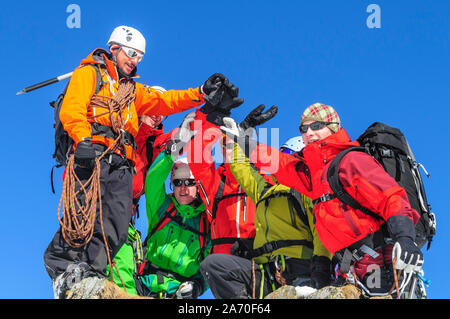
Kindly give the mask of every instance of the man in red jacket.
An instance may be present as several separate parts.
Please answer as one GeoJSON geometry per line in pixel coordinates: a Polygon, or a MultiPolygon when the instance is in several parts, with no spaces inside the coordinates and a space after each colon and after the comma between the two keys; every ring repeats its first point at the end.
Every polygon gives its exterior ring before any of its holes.
{"type": "MultiPolygon", "coordinates": [[[[232,153],[232,149],[227,149],[225,145],[233,145],[225,142],[225,138],[217,125],[207,120],[207,114],[203,113],[204,108],[198,108],[196,114],[197,130],[201,128],[194,138],[188,150],[189,165],[199,186],[201,198],[205,204],[208,219],[211,226],[211,253],[219,253],[230,254],[232,246],[237,242],[242,245],[252,248],[255,233],[254,218],[256,207],[238,183],[231,172],[229,163],[232,153]],[[224,162],[216,168],[212,155],[213,145],[219,140],[224,162]]],[[[265,122],[276,114],[276,110],[272,110],[269,118],[267,114],[261,114],[265,106],[258,106],[240,125],[244,130],[255,127],[265,122]]]]}
{"type": "MultiPolygon", "coordinates": [[[[338,171],[339,178],[345,190],[362,205],[376,213],[380,218],[375,218],[348,206],[339,200],[332,191],[327,180],[327,170],[332,159],[340,152],[353,146],[359,146],[358,141],[351,141],[344,128],[341,128],[339,116],[331,106],[317,103],[307,107],[301,118],[300,131],[306,145],[301,154],[301,159],[279,152],[279,170],[273,173],[280,183],[296,189],[307,196],[316,199],[313,212],[316,229],[324,245],[337,258],[342,274],[356,274],[356,281],[371,295],[387,294],[393,285],[392,259],[396,260],[394,267],[408,272],[419,271],[423,263],[423,254],[414,242],[415,234],[415,225],[419,218],[419,214],[411,208],[405,191],[383,168],[372,156],[361,152],[350,152],[341,161],[338,171]]],[[[254,141],[245,143],[242,134],[238,133],[238,143],[245,149],[254,165],[262,167],[257,155],[266,153],[269,158],[272,153],[280,151],[254,141]]],[[[233,126],[227,121],[226,126],[221,128],[229,131],[233,126]]]]}

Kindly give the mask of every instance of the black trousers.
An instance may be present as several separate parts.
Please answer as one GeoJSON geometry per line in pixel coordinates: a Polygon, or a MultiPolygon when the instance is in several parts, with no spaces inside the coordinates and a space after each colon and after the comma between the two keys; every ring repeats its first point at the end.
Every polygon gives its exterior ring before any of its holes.
{"type": "MultiPolygon", "coordinates": [[[[100,182],[102,205],[103,226],[109,249],[111,259],[114,257],[126,240],[128,235],[128,226],[132,216],[132,185],[133,171],[130,162],[115,154],[103,156],[100,162],[101,171],[100,176],[100,182]]],[[[49,276],[53,279],[65,271],[69,264],[77,262],[87,262],[98,274],[105,274],[108,261],[107,254],[99,218],[99,207],[97,207],[97,212],[93,235],[92,239],[85,246],[78,248],[72,248],[65,241],[61,232],[61,226],[56,233],[44,254],[44,263],[49,276]]],[[[76,166],[75,171],[77,175],[83,183],[90,177],[92,171],[76,166]]],[[[95,144],[96,151],[102,152],[105,148],[101,145],[95,144]]],[[[80,194],[80,199],[83,200],[84,195],[80,194]]]]}
{"type": "MultiPolygon", "coordinates": [[[[262,276],[262,271],[259,265],[255,264],[254,271],[255,275],[253,278],[253,270],[252,261],[244,258],[232,255],[218,253],[209,255],[201,264],[200,270],[207,283],[216,299],[250,299],[253,295],[253,286],[255,283],[255,297],[260,299],[261,287],[262,284],[262,296],[264,297],[273,291],[272,284],[277,288],[281,287],[274,278],[271,279],[268,272],[264,270],[264,279],[262,276]]],[[[289,267],[290,271],[286,274],[289,277],[288,284],[299,285],[310,285],[310,264],[309,260],[305,260],[295,259],[295,264],[293,261],[289,267]]],[[[273,274],[273,268],[271,267],[271,272],[273,274]]]]}

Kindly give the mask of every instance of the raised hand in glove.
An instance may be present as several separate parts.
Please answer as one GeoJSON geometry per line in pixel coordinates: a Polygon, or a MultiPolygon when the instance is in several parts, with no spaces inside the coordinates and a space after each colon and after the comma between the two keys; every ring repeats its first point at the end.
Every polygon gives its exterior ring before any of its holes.
{"type": "Polygon", "coordinates": [[[79,142],[76,147],[74,158],[75,163],[81,167],[89,169],[94,169],[96,155],[95,150],[91,141],[89,140],[85,140],[80,142],[79,142]]]}
{"type": "Polygon", "coordinates": [[[265,110],[265,105],[261,104],[250,112],[246,117],[239,125],[243,130],[246,130],[251,127],[253,128],[266,122],[271,119],[276,115],[278,111],[278,107],[273,105],[270,109],[263,113],[264,108],[265,110]]]}
{"type": "Polygon", "coordinates": [[[220,73],[215,73],[209,77],[201,87],[200,92],[201,90],[201,93],[208,96],[209,95],[214,91],[218,90],[225,82],[228,82],[228,80],[225,75],[224,75],[220,73]]]}
{"type": "Polygon", "coordinates": [[[192,138],[196,134],[196,130],[191,130],[190,127],[191,122],[193,122],[195,117],[195,112],[190,112],[185,118],[172,139],[167,145],[165,150],[167,154],[171,154],[173,159],[177,158],[181,153],[184,147],[192,138]]]}
{"type": "Polygon", "coordinates": [[[413,221],[405,215],[396,215],[387,219],[386,223],[387,223],[390,234],[395,242],[392,253],[392,257],[395,262],[394,267],[397,269],[403,269],[406,273],[420,271],[424,262],[423,255],[419,248],[414,241],[415,235],[415,227],[413,221]]]}
{"type": "Polygon", "coordinates": [[[238,97],[239,89],[231,83],[226,78],[223,82],[219,78],[212,87],[216,88],[207,95],[203,95],[206,102],[204,106],[200,110],[207,115],[206,119],[210,122],[217,125],[223,125],[222,119],[225,117],[229,117],[231,113],[231,109],[240,106],[244,101],[244,99],[238,97]]]}
{"type": "Polygon", "coordinates": [[[201,290],[197,283],[193,281],[186,281],[188,282],[184,282],[181,284],[176,292],[176,298],[179,299],[197,299],[200,294],[200,290],[201,290]]]}
{"type": "Polygon", "coordinates": [[[221,120],[223,120],[223,125],[219,128],[232,139],[236,141],[239,136],[243,135],[243,133],[242,128],[238,127],[238,126],[235,121],[235,120],[229,117],[225,117],[221,120]]]}
{"type": "Polygon", "coordinates": [[[249,132],[244,131],[241,127],[237,125],[233,119],[228,117],[223,118],[224,125],[220,126],[221,131],[227,135],[230,138],[235,141],[244,152],[245,156],[250,159],[250,155],[257,144],[257,141],[248,134],[249,132]]]}
{"type": "Polygon", "coordinates": [[[318,289],[322,288],[330,284],[331,280],[331,262],[329,258],[321,256],[314,255],[311,260],[311,279],[312,287],[318,289]]]}

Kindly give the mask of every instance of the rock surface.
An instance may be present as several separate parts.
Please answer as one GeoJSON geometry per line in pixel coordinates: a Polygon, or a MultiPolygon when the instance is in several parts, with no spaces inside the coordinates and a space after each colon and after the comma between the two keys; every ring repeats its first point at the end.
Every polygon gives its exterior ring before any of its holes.
{"type": "MultiPolygon", "coordinates": [[[[318,290],[306,296],[297,298],[297,296],[295,287],[286,285],[280,288],[266,296],[265,299],[363,299],[367,298],[363,296],[360,289],[355,286],[351,284],[339,287],[328,286],[318,290]]],[[[369,299],[392,299],[392,296],[386,296],[384,297],[374,297],[369,299]]]]}
{"type": "Polygon", "coordinates": [[[70,290],[68,294],[67,299],[154,299],[149,297],[143,297],[129,294],[110,281],[106,279],[102,279],[95,277],[91,277],[82,280],[82,281],[74,285],[74,287],[70,290]]]}

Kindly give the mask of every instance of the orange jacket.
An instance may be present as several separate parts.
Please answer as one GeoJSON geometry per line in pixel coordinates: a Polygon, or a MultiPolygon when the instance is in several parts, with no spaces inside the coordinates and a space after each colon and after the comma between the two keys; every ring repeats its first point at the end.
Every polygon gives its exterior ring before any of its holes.
{"type": "MultiPolygon", "coordinates": [[[[60,119],[65,129],[74,141],[75,146],[86,137],[92,137],[93,142],[110,146],[113,140],[99,135],[92,136],[91,123],[95,122],[111,127],[109,113],[93,118],[89,117],[104,113],[107,109],[89,106],[96,87],[96,71],[91,67],[79,67],[73,72],[60,112],[60,119]]],[[[168,115],[184,111],[202,104],[204,101],[199,89],[176,90],[160,91],[139,83],[135,83],[136,89],[136,97],[129,107],[123,109],[122,115],[125,122],[124,129],[136,138],[138,130],[138,116],[143,115],[168,115]]],[[[110,97],[114,96],[118,89],[118,76],[116,68],[108,52],[102,49],[95,49],[86,59],[82,60],[80,66],[87,64],[99,64],[105,67],[101,69],[102,78],[105,83],[98,94],[103,96],[110,97]]],[[[126,145],[126,157],[135,163],[135,152],[131,146],[126,145]]]]}

